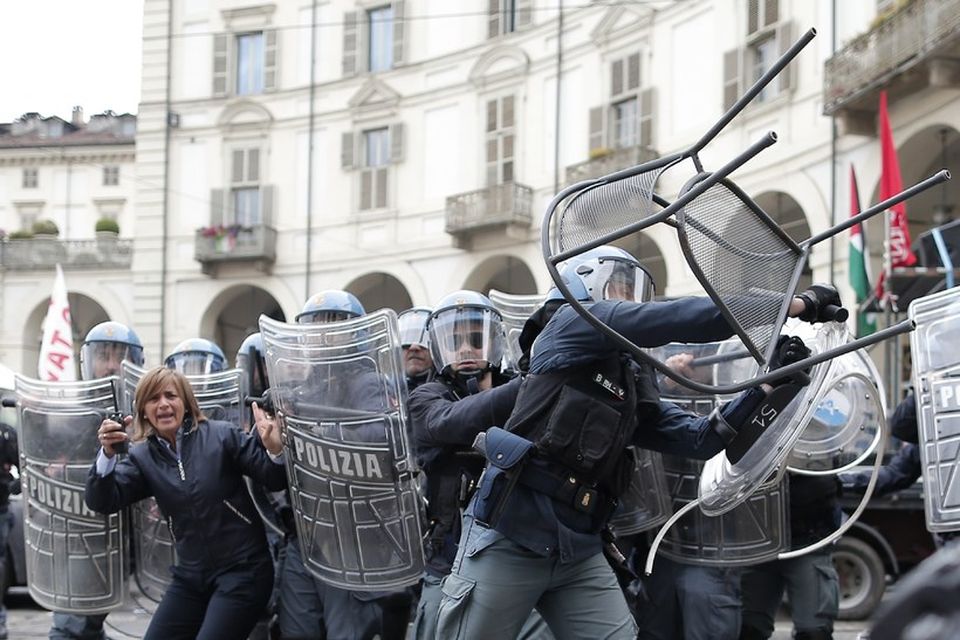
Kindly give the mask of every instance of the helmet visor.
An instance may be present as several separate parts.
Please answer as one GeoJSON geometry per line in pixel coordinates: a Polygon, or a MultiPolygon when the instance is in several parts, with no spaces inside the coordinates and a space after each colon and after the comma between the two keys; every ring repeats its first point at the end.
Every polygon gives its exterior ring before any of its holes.
{"type": "Polygon", "coordinates": [[[398,319],[399,323],[400,340],[402,348],[406,348],[412,345],[428,346],[429,342],[426,330],[426,324],[431,312],[424,310],[411,310],[400,315],[398,319]]]}
{"type": "Polygon", "coordinates": [[[495,367],[500,365],[504,347],[504,340],[501,316],[492,310],[478,307],[456,307],[436,313],[431,317],[429,332],[431,353],[436,367],[442,372],[448,367],[452,367],[454,371],[483,369],[488,365],[495,367]]]}
{"type": "Polygon", "coordinates": [[[320,324],[337,322],[349,319],[356,316],[348,311],[338,310],[321,310],[310,312],[303,312],[296,317],[297,324],[320,324]]]}
{"type": "Polygon", "coordinates": [[[636,263],[618,258],[608,257],[586,263],[577,267],[577,271],[583,278],[594,301],[609,300],[621,300],[637,302],[650,301],[654,295],[654,283],[648,272],[636,263]]]}
{"type": "Polygon", "coordinates": [[[202,352],[184,352],[171,355],[166,360],[166,366],[179,372],[185,375],[193,375],[208,374],[223,371],[224,364],[221,358],[214,354],[202,352]]]}
{"type": "Polygon", "coordinates": [[[143,365],[143,351],[142,347],[119,342],[87,342],[82,345],[80,350],[81,368],[81,375],[83,380],[91,380],[121,374],[121,362],[128,361],[137,365],[143,365]]]}

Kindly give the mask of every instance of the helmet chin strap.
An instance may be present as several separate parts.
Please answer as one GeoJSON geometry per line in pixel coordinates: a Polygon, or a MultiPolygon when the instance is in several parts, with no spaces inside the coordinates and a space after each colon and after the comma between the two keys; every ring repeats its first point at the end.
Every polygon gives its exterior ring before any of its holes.
{"type": "Polygon", "coordinates": [[[463,386],[470,396],[480,392],[480,381],[487,373],[493,369],[489,362],[485,367],[476,369],[461,369],[457,371],[450,370],[450,377],[456,382],[463,386]]]}

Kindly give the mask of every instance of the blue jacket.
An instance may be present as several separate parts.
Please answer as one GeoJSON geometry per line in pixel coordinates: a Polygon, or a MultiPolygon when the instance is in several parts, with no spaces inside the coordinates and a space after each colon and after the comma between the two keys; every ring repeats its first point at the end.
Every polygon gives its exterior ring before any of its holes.
{"type": "Polygon", "coordinates": [[[272,461],[257,436],[245,434],[228,422],[202,421],[196,427],[190,420],[177,433],[177,455],[154,434],[130,447],[128,456],[118,461],[113,471],[102,478],[93,466],[88,475],[84,497],[89,508],[100,513],[113,513],[146,497],[153,496],[167,521],[176,542],[178,569],[191,575],[208,576],[232,565],[266,557],[268,553],[264,527],[247,491],[243,476],[247,475],[273,492],[287,487],[284,464],[272,461]]]}
{"type": "Polygon", "coordinates": [[[439,577],[449,574],[456,553],[459,536],[459,505],[457,498],[461,476],[465,475],[477,481],[484,466],[483,458],[472,450],[472,444],[477,435],[493,426],[504,426],[513,409],[522,379],[515,378],[506,383],[476,394],[460,396],[450,384],[436,380],[418,387],[410,396],[409,407],[413,432],[413,446],[417,461],[426,478],[426,489],[430,502],[429,515],[432,527],[425,551],[428,572],[439,577]]]}
{"type": "MultiPolygon", "coordinates": [[[[543,556],[557,554],[562,562],[572,562],[600,552],[602,547],[600,535],[582,530],[574,525],[579,516],[573,509],[518,483],[506,503],[494,528],[471,540],[473,548],[463,551],[470,556],[504,535],[526,549],[543,556]]],[[[612,328],[641,347],[653,347],[677,341],[702,342],[722,340],[731,337],[732,329],[711,300],[703,298],[686,298],[665,302],[636,303],[617,301],[606,301],[593,304],[590,311],[612,328]]],[[[555,314],[533,344],[530,365],[531,374],[550,373],[573,367],[582,367],[601,360],[619,357],[620,350],[569,306],[564,306],[555,314]]],[[[724,442],[712,429],[709,417],[687,413],[672,403],[659,401],[657,414],[635,430],[632,444],[672,454],[706,459],[723,450],[724,442]]],[[[735,427],[741,424],[766,395],[759,389],[750,389],[720,409],[729,423],[735,427]]],[[[475,497],[467,513],[473,516],[477,501],[475,497]]]]}

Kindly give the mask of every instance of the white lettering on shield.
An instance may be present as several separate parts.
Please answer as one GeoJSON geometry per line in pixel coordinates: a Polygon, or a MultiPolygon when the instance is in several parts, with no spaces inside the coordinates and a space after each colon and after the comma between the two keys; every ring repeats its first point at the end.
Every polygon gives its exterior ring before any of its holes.
{"type": "Polygon", "coordinates": [[[291,434],[293,441],[293,449],[298,462],[321,472],[326,475],[334,475],[347,478],[372,479],[382,480],[384,476],[376,453],[364,453],[339,449],[306,440],[296,434],[291,434]]]}
{"type": "Polygon", "coordinates": [[[94,519],[98,517],[96,513],[89,509],[83,501],[83,490],[56,484],[45,479],[35,474],[31,474],[28,482],[30,499],[62,514],[78,516],[94,519]]]}

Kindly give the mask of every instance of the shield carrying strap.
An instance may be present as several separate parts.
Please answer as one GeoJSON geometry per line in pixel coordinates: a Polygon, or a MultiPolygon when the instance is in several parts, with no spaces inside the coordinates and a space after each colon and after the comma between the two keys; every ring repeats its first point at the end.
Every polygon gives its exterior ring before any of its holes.
{"type": "Polygon", "coordinates": [[[741,426],[736,435],[725,448],[727,457],[732,464],[736,464],[746,453],[764,432],[802,390],[803,386],[791,381],[780,385],[774,388],[741,426]]]}

